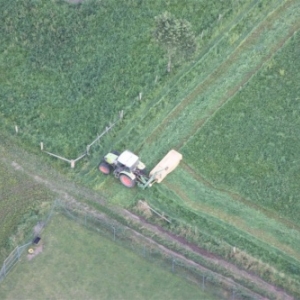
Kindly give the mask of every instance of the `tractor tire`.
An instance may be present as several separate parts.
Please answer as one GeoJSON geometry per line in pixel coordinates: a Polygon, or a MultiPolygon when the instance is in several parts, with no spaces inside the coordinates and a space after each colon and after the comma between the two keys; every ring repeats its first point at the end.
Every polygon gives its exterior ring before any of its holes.
{"type": "Polygon", "coordinates": [[[136,184],[136,180],[131,179],[129,176],[122,174],[121,173],[120,177],[119,177],[122,184],[127,187],[130,188],[134,187],[136,184]]]}
{"type": "Polygon", "coordinates": [[[98,170],[99,168],[99,171],[106,175],[110,174],[111,170],[111,166],[107,163],[105,162],[101,162],[99,165],[98,170]]]}

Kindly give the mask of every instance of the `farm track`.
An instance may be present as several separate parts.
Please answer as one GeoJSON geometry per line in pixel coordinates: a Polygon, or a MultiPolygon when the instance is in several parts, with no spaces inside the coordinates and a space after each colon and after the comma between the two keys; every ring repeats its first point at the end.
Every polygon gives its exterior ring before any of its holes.
{"type": "MultiPolygon", "coordinates": [[[[167,127],[168,124],[182,113],[183,110],[190,104],[205,90],[210,86],[211,86],[221,77],[225,75],[230,66],[232,66],[237,59],[239,54],[243,52],[244,49],[255,42],[255,41],[263,31],[267,27],[271,26],[272,21],[278,19],[279,15],[283,14],[284,10],[296,3],[297,5],[297,1],[291,0],[282,5],[280,5],[274,10],[257,26],[250,33],[224,61],[212,72],[200,83],[196,87],[192,92],[179,102],[174,108],[164,119],[159,125],[155,127],[151,134],[148,135],[140,144],[148,144],[154,142],[162,130],[167,127]]],[[[213,108],[210,114],[212,115],[219,106],[217,108],[213,108]]],[[[202,124],[200,121],[196,124],[202,124]]],[[[227,102],[225,101],[221,105],[227,102]]],[[[204,123],[206,118],[202,122],[204,123]]]]}
{"type": "MultiPolygon", "coordinates": [[[[4,147],[0,147],[1,156],[1,160],[12,167],[19,172],[23,172],[39,184],[42,184],[66,201],[76,204],[80,203],[80,199],[87,199],[107,207],[115,213],[127,219],[141,227],[146,229],[150,236],[156,235],[166,240],[167,242],[180,244],[185,249],[189,252],[202,256],[205,260],[230,272],[234,279],[223,279],[229,282],[233,281],[238,285],[237,281],[241,279],[246,280],[261,290],[266,292],[270,295],[273,295],[271,299],[284,300],[293,300],[294,298],[275,286],[264,281],[259,277],[240,269],[234,265],[224,260],[216,255],[188,242],[185,238],[172,234],[161,227],[157,225],[152,225],[142,218],[137,216],[125,209],[109,206],[105,200],[99,198],[99,193],[77,185],[62,175],[48,167],[41,164],[37,165],[38,158],[28,154],[22,150],[20,150],[13,146],[13,151],[2,151],[4,147]]],[[[203,271],[208,269],[195,262],[188,259],[182,255],[171,250],[156,242],[148,236],[143,237],[158,245],[163,250],[176,257],[184,260],[188,263],[193,265],[203,271]]],[[[92,209],[92,212],[102,218],[107,218],[107,216],[92,209]]],[[[253,292],[252,293],[259,299],[266,299],[265,297],[253,292]]],[[[89,210],[90,208],[84,204],[80,204],[85,209],[89,210]]],[[[140,233],[136,232],[136,235],[141,235],[140,233]]]]}

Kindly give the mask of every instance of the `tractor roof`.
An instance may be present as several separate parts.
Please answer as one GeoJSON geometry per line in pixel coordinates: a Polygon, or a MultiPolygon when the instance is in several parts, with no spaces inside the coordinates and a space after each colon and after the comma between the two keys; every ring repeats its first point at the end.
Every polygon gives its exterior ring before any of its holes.
{"type": "Polygon", "coordinates": [[[118,158],[118,162],[124,165],[129,168],[131,168],[135,166],[139,161],[139,157],[135,155],[135,154],[128,150],[125,150],[118,158]]]}

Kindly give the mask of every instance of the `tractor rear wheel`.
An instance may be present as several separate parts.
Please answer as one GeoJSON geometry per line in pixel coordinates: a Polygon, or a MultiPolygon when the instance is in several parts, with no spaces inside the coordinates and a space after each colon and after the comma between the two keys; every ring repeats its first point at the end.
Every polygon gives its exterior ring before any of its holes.
{"type": "Polygon", "coordinates": [[[129,188],[131,188],[135,186],[136,184],[136,180],[131,179],[129,176],[122,174],[120,176],[120,180],[123,185],[129,188]]]}
{"type": "Polygon", "coordinates": [[[109,164],[105,162],[101,162],[99,165],[98,170],[99,168],[99,171],[106,175],[107,175],[111,172],[111,168],[109,164]]]}

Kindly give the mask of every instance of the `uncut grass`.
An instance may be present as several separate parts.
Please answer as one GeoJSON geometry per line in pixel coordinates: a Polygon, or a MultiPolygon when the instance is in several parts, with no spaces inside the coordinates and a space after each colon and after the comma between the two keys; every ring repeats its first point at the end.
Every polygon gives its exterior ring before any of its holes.
{"type": "Polygon", "coordinates": [[[53,298],[72,298],[76,299],[97,298],[101,295],[101,299],[195,299],[203,298],[214,299],[208,293],[204,293],[198,286],[194,285],[147,261],[136,254],[118,245],[97,233],[88,230],[63,216],[58,215],[43,232],[42,241],[45,245],[42,253],[31,261],[27,260],[26,256],[22,257],[21,261],[1,285],[0,295],[2,299],[15,299],[21,297],[30,299],[53,298]]]}
{"type": "Polygon", "coordinates": [[[216,3],[206,2],[196,4],[192,1],[181,1],[146,3],[141,4],[125,1],[87,1],[79,5],[70,5],[63,1],[48,1],[30,2],[26,1],[10,2],[2,0],[0,26],[3,28],[0,61],[1,74],[6,74],[0,77],[2,101],[0,107],[2,116],[6,119],[5,126],[8,130],[17,124],[25,142],[32,146],[36,145],[42,140],[48,148],[68,157],[78,155],[78,151],[112,120],[119,110],[128,108],[129,114],[134,110],[135,100],[139,93],[146,94],[155,87],[155,77],[159,78],[160,85],[168,81],[165,71],[167,60],[164,54],[151,39],[151,31],[154,25],[154,17],[167,9],[178,17],[189,19],[197,35],[205,29],[207,33],[201,42],[206,43],[212,36],[232,19],[238,11],[251,1],[239,1],[238,7],[233,0],[229,3],[220,2],[216,3]],[[221,13],[223,22],[218,22],[218,18],[221,13]],[[199,22],[199,12],[202,17],[199,22]],[[229,9],[234,6],[236,10],[229,9]]]}
{"type": "Polygon", "coordinates": [[[300,202],[298,185],[299,177],[298,172],[300,158],[298,154],[299,142],[299,97],[299,71],[299,48],[300,36],[297,32],[286,46],[275,57],[269,61],[259,73],[223,108],[195,135],[183,150],[188,162],[208,179],[216,185],[236,191],[258,204],[273,210],[280,216],[288,218],[299,225],[300,202]]]}
{"type": "MultiPolygon", "coordinates": [[[[122,142],[134,144],[138,151],[144,146],[145,141],[145,137],[152,133],[153,129],[160,125],[163,121],[167,113],[171,111],[183,99],[201,82],[205,80],[224,60],[249,34],[257,24],[267,17],[265,16],[275,9],[279,4],[276,0],[266,6],[262,6],[254,1],[229,24],[224,32],[220,33],[209,45],[205,46],[193,64],[182,71],[168,84],[164,86],[161,93],[155,97],[154,106],[152,101],[141,104],[144,107],[139,110],[139,115],[138,122],[134,122],[134,127],[130,124],[123,129],[122,142]],[[127,139],[124,142],[124,133],[126,132],[127,139]]],[[[211,101],[210,97],[202,97],[198,102],[203,102],[204,98],[211,101]]],[[[256,60],[263,54],[258,54],[255,49],[256,60]]],[[[197,103],[197,111],[199,111],[199,103],[197,103]]],[[[193,110],[189,109],[188,114],[193,110]]],[[[176,133],[179,131],[175,128],[176,133]]],[[[261,44],[259,47],[263,48],[261,44]]],[[[208,94],[210,95],[211,91],[208,94]]]]}

